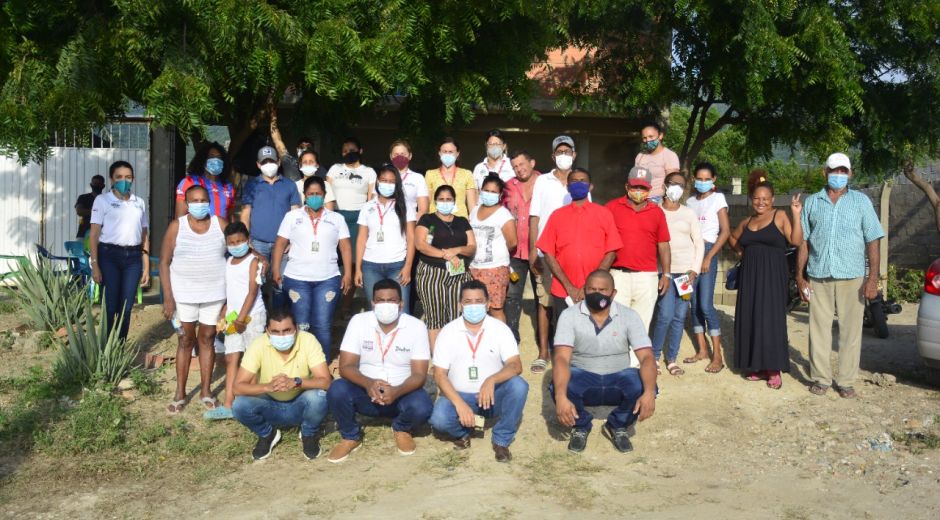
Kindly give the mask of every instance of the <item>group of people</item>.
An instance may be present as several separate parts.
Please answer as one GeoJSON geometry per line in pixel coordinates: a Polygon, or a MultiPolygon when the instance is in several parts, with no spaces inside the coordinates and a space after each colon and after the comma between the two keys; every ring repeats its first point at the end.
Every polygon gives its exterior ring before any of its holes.
{"type": "MultiPolygon", "coordinates": [[[[576,166],[576,141],[564,134],[551,141],[554,168],[541,174],[528,151],[509,152],[505,135],[497,129],[486,134],[485,157],[472,171],[458,167],[461,148],[453,139],[443,139],[438,150],[440,165],[422,175],[409,168],[413,150],[405,140],[391,143],[388,162],[374,169],[362,164],[363,145],[353,137],[342,142],[342,161],[323,172],[315,151],[299,146],[295,158],[266,145],[256,153],[260,176],[246,184],[238,200],[228,176],[231,166],[224,148],[214,143],[197,152],[177,191],[177,216],[167,230],[159,255],[164,312],[179,333],[176,394],[166,410],[176,414],[186,406],[186,381],[194,348],[200,358],[201,400],[209,419],[235,418],[259,436],[253,457],[265,459],[282,437],[279,427],[299,424],[304,454],[312,459],[321,453],[317,433],[329,411],[342,437],[327,459],[339,463],[361,446],[362,431],[355,414],[390,417],[399,454],[414,453],[413,429],[426,423],[463,450],[487,418],[494,418],[492,444],[497,461],[507,461],[528,393],[518,348],[522,296],[528,281],[536,298],[535,333],[539,352],[528,368],[536,374],[553,365],[551,390],[560,423],[572,428],[568,448],[577,453],[585,448],[592,418],[587,406],[613,405],[603,432],[621,453],[632,450],[627,428],[653,414],[660,359],[671,376],[684,374],[677,355],[689,310],[697,353],[682,362],[708,361],[704,371],[716,374],[724,368],[720,319],[713,303],[719,254],[727,242],[741,257],[735,325],[734,367],[776,389],[790,366],[786,331],[787,243],[799,248],[797,281],[810,306],[811,392],[821,394],[834,384],[829,364],[832,314],[838,312],[840,327],[839,395],[854,397],[864,298],[873,298],[878,276],[877,242],[883,234],[868,197],[847,188],[852,169],[845,154],[833,154],[826,163],[827,188],[802,200],[792,197],[789,214],[774,209],[774,189],[767,172],[753,172],[747,186],[753,214],[731,230],[725,197],[716,190],[717,171],[708,162],[697,165],[689,176],[679,171],[678,157],[663,145],[663,130],[654,122],[642,128],[643,149],[626,175],[625,193],[602,205],[593,202],[591,172],[576,166]],[[350,318],[338,350],[338,380],[332,376],[334,318],[358,287],[363,289],[370,308],[350,318]],[[226,386],[223,404],[209,392],[216,353],[225,355],[226,386]],[[440,395],[435,403],[424,388],[430,365],[440,395]],[[290,166],[303,175],[298,181],[284,177],[290,166]],[[863,279],[866,254],[871,268],[863,279]]],[[[111,191],[95,199],[90,215],[91,257],[95,280],[103,283],[108,323],[124,315],[122,336],[126,336],[131,299],[127,289],[147,280],[149,253],[145,204],[130,192],[134,169],[120,161],[110,168],[111,191]]]]}

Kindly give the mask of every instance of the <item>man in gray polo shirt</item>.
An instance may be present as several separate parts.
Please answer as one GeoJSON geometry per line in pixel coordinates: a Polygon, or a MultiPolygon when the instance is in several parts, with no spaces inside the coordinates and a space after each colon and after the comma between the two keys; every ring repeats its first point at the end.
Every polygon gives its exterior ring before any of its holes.
{"type": "Polygon", "coordinates": [[[550,387],[555,403],[558,420],[564,425],[572,428],[568,449],[573,452],[582,452],[585,448],[593,417],[584,406],[617,406],[610,413],[604,426],[604,433],[621,453],[632,451],[627,428],[637,420],[644,420],[653,415],[655,409],[656,367],[652,354],[651,343],[641,317],[634,311],[613,301],[616,292],[613,279],[608,271],[596,270],[589,275],[584,286],[585,299],[578,305],[569,307],[561,315],[556,328],[554,357],[553,383],[550,387]]]}

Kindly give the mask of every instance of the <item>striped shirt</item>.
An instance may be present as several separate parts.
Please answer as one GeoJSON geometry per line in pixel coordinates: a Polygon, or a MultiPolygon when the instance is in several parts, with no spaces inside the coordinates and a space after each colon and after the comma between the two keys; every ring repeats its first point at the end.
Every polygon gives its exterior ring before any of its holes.
{"type": "Polygon", "coordinates": [[[865,275],[866,244],[883,237],[884,233],[870,200],[866,195],[851,189],[837,199],[834,205],[830,199],[826,187],[805,199],[802,215],[802,224],[805,238],[808,242],[809,253],[807,273],[812,278],[854,279],[865,275]]]}
{"type": "Polygon", "coordinates": [[[186,192],[191,186],[198,185],[206,188],[209,194],[210,214],[221,218],[227,221],[235,206],[235,194],[233,185],[231,183],[219,181],[210,181],[206,177],[199,175],[187,174],[183,180],[177,185],[176,196],[176,201],[184,201],[186,192]]]}

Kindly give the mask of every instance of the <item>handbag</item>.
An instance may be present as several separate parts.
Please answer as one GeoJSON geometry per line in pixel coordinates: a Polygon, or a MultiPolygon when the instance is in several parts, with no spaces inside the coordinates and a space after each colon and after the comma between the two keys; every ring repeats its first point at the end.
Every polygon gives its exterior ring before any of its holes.
{"type": "Polygon", "coordinates": [[[725,288],[728,290],[738,290],[738,281],[739,271],[741,266],[741,262],[739,260],[735,265],[726,271],[726,277],[725,288]]]}

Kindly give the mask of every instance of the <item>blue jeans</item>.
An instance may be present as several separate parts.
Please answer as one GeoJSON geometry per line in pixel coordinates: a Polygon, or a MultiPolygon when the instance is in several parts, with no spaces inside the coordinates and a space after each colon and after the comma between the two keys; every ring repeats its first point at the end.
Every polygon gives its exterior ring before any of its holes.
{"type": "Polygon", "coordinates": [[[312,332],[320,344],[329,363],[332,344],[332,323],[336,308],[342,296],[340,291],[341,281],[341,275],[326,280],[314,282],[296,280],[288,277],[283,277],[283,289],[291,303],[291,309],[299,330],[312,332]]]}
{"type": "MultiPolygon", "coordinates": [[[[714,294],[717,275],[718,260],[716,254],[710,262],[709,272],[701,274],[696,278],[691,300],[691,305],[693,332],[702,333],[707,329],[710,336],[720,336],[720,319],[714,304],[714,294]]],[[[715,244],[706,242],[705,247],[706,257],[715,244]]]]}
{"type": "Polygon", "coordinates": [[[372,417],[379,416],[393,418],[392,429],[397,432],[411,432],[414,428],[426,423],[431,414],[433,404],[430,397],[424,389],[420,388],[398,398],[394,403],[387,405],[379,405],[373,402],[365,389],[344,379],[337,379],[331,385],[327,396],[331,413],[337,423],[338,429],[343,439],[358,440],[362,437],[361,427],[356,419],[356,413],[372,417]]]}
{"type": "MultiPolygon", "coordinates": [[[[463,401],[472,409],[474,413],[488,418],[493,417],[499,417],[492,431],[492,443],[507,448],[512,442],[520,423],[528,392],[528,383],[519,376],[515,376],[503,383],[496,385],[495,390],[494,406],[487,410],[481,409],[477,403],[477,394],[458,392],[463,401]]],[[[435,404],[429,421],[432,427],[436,430],[456,438],[462,438],[470,434],[473,428],[467,428],[461,425],[454,404],[447,398],[442,395],[435,404]]]]}
{"type": "Polygon", "coordinates": [[[97,259],[102,278],[102,283],[104,294],[105,312],[108,330],[112,329],[123,311],[124,316],[119,335],[120,339],[125,339],[128,334],[133,304],[136,297],[136,292],[143,272],[142,249],[127,249],[99,242],[97,259]]]}
{"type": "MultiPolygon", "coordinates": [[[[272,310],[283,307],[288,303],[283,290],[274,283],[269,273],[265,273],[265,281],[262,290],[263,297],[266,307],[266,311],[270,314],[272,310]]],[[[252,249],[266,259],[270,266],[273,252],[274,242],[268,242],[252,238],[250,241],[252,249]]],[[[281,265],[281,273],[283,273],[286,265],[287,255],[283,255],[281,265]]]]}
{"type": "Polygon", "coordinates": [[[265,394],[258,396],[236,396],[232,409],[234,418],[260,437],[265,437],[271,434],[274,427],[279,426],[300,426],[302,437],[310,437],[316,435],[328,409],[327,398],[327,391],[318,389],[313,389],[304,391],[291,401],[278,401],[265,394]]]}
{"type": "MultiPolygon", "coordinates": [[[[657,303],[656,312],[656,319],[653,327],[652,344],[654,359],[657,363],[668,339],[668,347],[665,358],[667,362],[674,362],[677,358],[689,306],[689,302],[681,298],[675,283],[670,283],[670,288],[665,295],[662,295],[657,303]]],[[[674,278],[682,275],[685,273],[672,273],[674,278]]]]}
{"type": "MultiPolygon", "coordinates": [[[[398,278],[405,264],[405,260],[391,263],[376,263],[363,260],[361,268],[364,288],[370,305],[373,299],[373,286],[379,281],[387,278],[400,283],[398,278]]],[[[403,312],[410,312],[410,292],[413,282],[412,284],[402,287],[402,300],[404,304],[403,312]]]]}
{"type": "MultiPolygon", "coordinates": [[[[570,370],[570,378],[567,388],[567,396],[574,406],[578,417],[574,425],[575,429],[591,431],[593,416],[586,410],[585,406],[617,406],[608,414],[607,422],[615,429],[626,428],[636,421],[634,410],[637,401],[644,391],[638,368],[628,368],[616,373],[601,375],[572,366],[570,370]]],[[[554,385],[550,385],[549,389],[554,401],[554,385]]]]}

